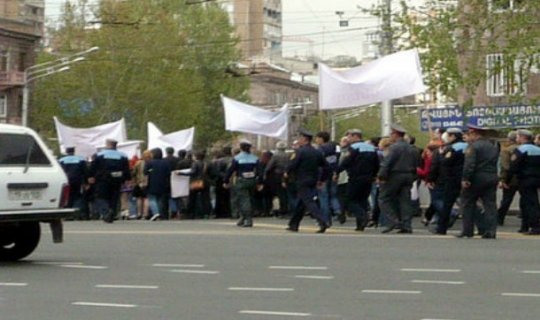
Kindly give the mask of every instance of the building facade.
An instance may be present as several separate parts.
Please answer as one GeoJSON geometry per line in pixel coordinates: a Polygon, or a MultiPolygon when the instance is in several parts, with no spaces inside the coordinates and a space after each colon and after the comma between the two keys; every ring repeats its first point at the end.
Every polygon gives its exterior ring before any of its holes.
{"type": "Polygon", "coordinates": [[[458,36],[463,44],[459,49],[459,67],[464,74],[469,75],[469,82],[474,84],[468,87],[462,87],[459,92],[458,101],[460,105],[487,106],[518,104],[529,104],[537,102],[540,97],[540,47],[536,44],[540,36],[537,26],[537,22],[540,18],[540,3],[535,1],[505,0],[466,1],[462,0],[459,7],[461,20],[460,24],[468,27],[459,31],[458,36]],[[474,23],[468,23],[476,16],[475,12],[485,12],[484,17],[474,23]],[[478,75],[475,79],[474,72],[478,75]]]}
{"type": "Polygon", "coordinates": [[[246,62],[256,57],[258,58],[263,57],[271,59],[274,57],[281,57],[282,51],[282,11],[281,0],[253,0],[249,1],[241,0],[232,0],[224,5],[230,14],[232,24],[236,27],[236,32],[240,40],[239,46],[242,52],[243,58],[246,62]]]}
{"type": "Polygon", "coordinates": [[[22,89],[25,83],[24,71],[35,62],[35,51],[41,38],[42,38],[44,29],[44,0],[2,0],[0,3],[0,122],[21,124],[22,102],[22,89]]]}

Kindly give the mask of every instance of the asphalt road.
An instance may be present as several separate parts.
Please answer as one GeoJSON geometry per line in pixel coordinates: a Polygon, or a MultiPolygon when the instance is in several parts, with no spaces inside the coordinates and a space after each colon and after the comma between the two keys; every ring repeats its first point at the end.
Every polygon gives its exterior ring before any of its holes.
{"type": "Polygon", "coordinates": [[[418,226],[413,235],[383,235],[372,229],[362,233],[352,232],[352,221],[343,226],[335,226],[323,235],[312,233],[317,229],[312,221],[306,220],[297,234],[284,231],[286,220],[256,219],[253,229],[236,228],[231,220],[171,221],[118,221],[111,225],[97,221],[65,223],[65,244],[53,244],[47,226],[43,225],[43,238],[36,252],[22,262],[0,265],[0,320],[23,319],[92,319],[297,319],[464,319],[536,319],[540,313],[540,237],[516,236],[517,218],[511,217],[508,225],[501,229],[498,240],[468,239],[433,236],[418,226]]]}

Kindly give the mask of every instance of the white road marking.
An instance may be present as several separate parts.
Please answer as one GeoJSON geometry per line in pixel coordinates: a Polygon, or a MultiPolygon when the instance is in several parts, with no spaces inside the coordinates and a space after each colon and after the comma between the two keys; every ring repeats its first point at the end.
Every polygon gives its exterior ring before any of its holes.
{"type": "Polygon", "coordinates": [[[51,262],[46,261],[42,262],[33,262],[33,264],[44,265],[62,265],[66,264],[71,265],[83,265],[83,262],[51,262]]]}
{"type": "Polygon", "coordinates": [[[423,292],[421,291],[416,291],[410,290],[412,291],[406,290],[362,290],[362,293],[371,293],[390,294],[420,294],[423,292]]]}
{"type": "Polygon", "coordinates": [[[26,286],[29,284],[27,283],[15,283],[11,282],[13,283],[7,282],[2,282],[1,281],[0,286],[13,287],[21,287],[26,286]]]}
{"type": "Polygon", "coordinates": [[[406,272],[424,272],[443,273],[457,273],[461,272],[461,269],[434,269],[414,268],[402,268],[401,271],[406,272]]]}
{"type": "Polygon", "coordinates": [[[119,289],[159,289],[159,286],[145,285],[117,285],[103,284],[99,284],[94,287],[98,288],[102,288],[119,289]]]}
{"type": "Polygon", "coordinates": [[[241,314],[264,315],[277,316],[288,316],[295,317],[293,316],[300,317],[308,317],[312,315],[309,313],[290,312],[270,311],[249,310],[243,310],[238,312],[241,314]]]}
{"type": "Polygon", "coordinates": [[[500,295],[504,296],[517,297],[534,297],[538,298],[540,297],[540,293],[503,293],[500,295]]]}
{"type": "Polygon", "coordinates": [[[413,280],[410,282],[414,283],[433,284],[441,284],[458,285],[465,284],[465,282],[463,281],[450,281],[432,280],[413,280]]]}
{"type": "Polygon", "coordinates": [[[105,307],[127,308],[134,308],[138,306],[134,304],[124,304],[106,303],[86,302],[73,302],[72,305],[83,306],[105,307]]]}
{"type": "Polygon", "coordinates": [[[288,270],[328,270],[328,267],[322,267],[324,266],[317,267],[313,266],[269,266],[269,269],[288,270]]]}
{"type": "Polygon", "coordinates": [[[525,270],[520,272],[523,272],[521,273],[528,274],[540,274],[540,270],[525,270]]]}
{"type": "Polygon", "coordinates": [[[84,265],[77,265],[67,264],[63,264],[59,266],[65,268],[69,268],[88,269],[92,269],[101,270],[109,268],[106,266],[102,266],[84,265]]]}
{"type": "Polygon", "coordinates": [[[162,264],[158,263],[151,266],[155,267],[174,268],[203,268],[206,266],[203,264],[162,264]]]}
{"type": "Polygon", "coordinates": [[[271,292],[290,292],[294,291],[294,288],[264,288],[244,287],[229,287],[228,290],[233,291],[252,291],[271,292]]]}
{"type": "Polygon", "coordinates": [[[198,270],[187,270],[177,269],[173,269],[168,271],[171,271],[169,272],[181,273],[200,274],[218,274],[221,272],[217,271],[198,270]]]}
{"type": "Polygon", "coordinates": [[[305,275],[295,275],[295,278],[306,279],[326,280],[334,279],[334,276],[323,276],[305,275]]]}

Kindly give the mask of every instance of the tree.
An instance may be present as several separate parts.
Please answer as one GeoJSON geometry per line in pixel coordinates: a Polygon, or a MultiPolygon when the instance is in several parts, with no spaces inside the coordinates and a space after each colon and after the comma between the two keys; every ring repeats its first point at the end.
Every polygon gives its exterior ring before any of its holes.
{"type": "MultiPolygon", "coordinates": [[[[225,133],[223,111],[220,100],[220,94],[242,99],[247,91],[248,81],[246,77],[235,77],[229,71],[240,57],[227,13],[218,5],[210,3],[193,5],[174,0],[129,0],[121,1],[101,0],[96,10],[90,14],[84,0],[75,5],[67,3],[64,10],[62,27],[52,33],[52,38],[55,54],[61,55],[77,52],[93,46],[101,47],[99,51],[88,56],[86,61],[73,65],[69,72],[45,78],[35,84],[32,106],[36,112],[31,117],[32,125],[44,132],[53,132],[51,116],[56,115],[69,125],[85,127],[125,118],[130,138],[145,139],[147,121],[155,122],[165,133],[195,126],[198,146],[205,147],[225,133]]],[[[39,60],[44,61],[55,58],[43,52],[39,60]]]]}
{"type": "MultiPolygon", "coordinates": [[[[520,7],[513,10],[498,10],[497,5],[510,2],[506,0],[495,0],[491,2],[484,0],[450,1],[443,0],[427,0],[425,6],[418,8],[407,5],[405,1],[401,1],[399,10],[391,15],[392,22],[391,37],[398,50],[418,47],[425,76],[425,82],[434,98],[438,92],[456,103],[460,91],[466,97],[465,105],[470,106],[481,83],[489,76],[486,72],[486,53],[502,53],[507,58],[494,72],[514,67],[517,59],[521,61],[520,67],[521,81],[529,79],[531,69],[538,66],[540,47],[540,30],[537,23],[540,11],[540,1],[520,1],[520,7]]],[[[375,6],[369,10],[373,15],[381,17],[388,14],[383,6],[375,6]]],[[[522,101],[524,94],[523,90],[517,90],[509,99],[522,101]]]]}

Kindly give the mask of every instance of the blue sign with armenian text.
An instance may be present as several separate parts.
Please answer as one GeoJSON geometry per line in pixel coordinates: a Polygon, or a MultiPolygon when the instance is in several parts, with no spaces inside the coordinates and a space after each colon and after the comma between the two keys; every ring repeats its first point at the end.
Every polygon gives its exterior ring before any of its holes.
{"type": "Polygon", "coordinates": [[[464,116],[461,108],[454,106],[449,107],[439,108],[425,108],[420,110],[420,123],[422,131],[429,131],[430,128],[434,129],[438,128],[442,128],[446,129],[448,128],[457,127],[462,128],[464,125],[463,120],[464,116]]]}

